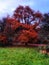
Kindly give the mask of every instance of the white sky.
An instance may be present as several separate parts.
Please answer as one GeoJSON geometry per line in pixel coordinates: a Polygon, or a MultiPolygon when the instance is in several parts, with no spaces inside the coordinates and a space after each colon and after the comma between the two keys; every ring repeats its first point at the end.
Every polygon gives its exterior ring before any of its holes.
{"type": "Polygon", "coordinates": [[[6,16],[8,14],[12,14],[16,7],[20,5],[27,5],[31,7],[32,9],[39,10],[42,12],[49,12],[49,0],[0,0],[0,17],[6,16]]]}
{"type": "Polygon", "coordinates": [[[31,5],[31,0],[0,0],[0,15],[3,16],[7,15],[9,12],[11,14],[15,9],[18,5],[29,5],[29,6],[34,4],[33,2],[31,5]]]}

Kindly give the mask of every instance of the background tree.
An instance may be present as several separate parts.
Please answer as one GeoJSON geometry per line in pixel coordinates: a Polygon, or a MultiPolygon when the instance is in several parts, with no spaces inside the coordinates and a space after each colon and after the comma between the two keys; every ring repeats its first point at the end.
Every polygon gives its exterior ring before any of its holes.
{"type": "Polygon", "coordinates": [[[49,13],[45,13],[43,16],[42,23],[41,22],[42,26],[41,24],[41,30],[39,32],[39,38],[40,36],[41,43],[44,43],[48,44],[49,42],[49,13]]]}

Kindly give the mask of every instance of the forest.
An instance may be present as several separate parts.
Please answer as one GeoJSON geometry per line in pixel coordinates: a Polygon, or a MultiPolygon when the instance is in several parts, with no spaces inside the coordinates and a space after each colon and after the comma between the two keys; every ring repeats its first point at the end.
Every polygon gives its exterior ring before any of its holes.
{"type": "Polygon", "coordinates": [[[0,20],[0,46],[12,46],[23,45],[27,46],[31,44],[33,45],[34,44],[38,45],[39,44],[49,44],[49,13],[44,13],[44,14],[39,11],[35,11],[30,8],[29,6],[24,6],[26,7],[22,6],[18,6],[14,11],[12,16],[10,17],[8,14],[7,17],[2,18],[2,20],[0,20]]]}

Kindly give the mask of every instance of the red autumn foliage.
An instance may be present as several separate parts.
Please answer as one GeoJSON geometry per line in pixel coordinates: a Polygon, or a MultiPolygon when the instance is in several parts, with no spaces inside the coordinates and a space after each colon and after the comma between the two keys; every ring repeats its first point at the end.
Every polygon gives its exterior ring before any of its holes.
{"type": "Polygon", "coordinates": [[[4,34],[0,34],[0,42],[1,42],[5,44],[6,43],[6,39],[7,39],[5,35],[4,34]]]}
{"type": "MultiPolygon", "coordinates": [[[[35,40],[36,38],[37,40],[37,36],[38,36],[36,32],[33,30],[34,31],[26,30],[22,30],[21,35],[18,37],[18,41],[26,43],[29,43],[29,40],[33,39],[35,40]]],[[[33,40],[32,41],[30,42],[33,42],[33,40]]]]}
{"type": "MultiPolygon", "coordinates": [[[[5,24],[9,26],[9,23],[11,25],[11,28],[5,27],[8,28],[8,29],[6,29],[6,31],[9,31],[9,33],[7,32],[9,34],[10,32],[11,31],[11,34],[12,34],[12,31],[15,31],[16,30],[17,32],[14,33],[15,35],[17,35],[17,36],[15,36],[13,40],[15,43],[17,40],[18,42],[25,42],[28,43],[30,39],[37,39],[38,36],[38,33],[36,32],[35,27],[36,27],[36,24],[34,25],[23,24],[23,23],[20,23],[14,19],[11,18],[9,18],[7,20],[8,23],[5,24]],[[9,29],[11,29],[10,31],[9,29]],[[18,31],[18,29],[20,30],[18,31]],[[18,36],[19,33],[19,36],[18,36]],[[11,31],[11,30],[13,30],[11,31]],[[20,27],[21,27],[21,28],[20,27]],[[19,28],[20,28],[20,29],[19,28]],[[18,33],[17,33],[18,32],[18,33]],[[16,34],[15,34],[16,33],[16,34]]],[[[33,40],[32,41],[33,41],[33,40]]]]}
{"type": "Polygon", "coordinates": [[[10,44],[14,45],[15,42],[17,44],[15,44],[16,46],[19,41],[20,45],[22,44],[20,43],[37,43],[38,39],[38,31],[36,30],[39,30],[35,28],[39,25],[40,21],[40,17],[43,17],[41,15],[43,14],[37,13],[33,13],[35,12],[31,10],[33,9],[31,9],[27,6],[24,8],[23,6],[19,6],[21,7],[18,7],[15,11],[13,16],[15,17],[10,17],[12,18],[8,17],[7,16],[6,21],[4,26],[4,30],[5,31],[1,32],[0,33],[3,33],[3,35],[0,34],[0,41],[3,41],[5,45],[5,41],[7,41],[8,44],[10,44]],[[36,22],[34,25],[30,24],[33,20],[36,22]],[[39,18],[38,24],[35,19],[38,18],[39,18]],[[24,19],[25,23],[22,22],[21,24],[21,19],[23,21],[24,19]],[[23,16],[24,14],[24,18],[23,16]],[[27,19],[28,17],[28,21],[27,19]],[[27,13],[28,13],[28,14],[27,15],[27,13]],[[19,14],[20,14],[20,15],[19,16],[19,14]],[[30,15],[31,15],[31,16],[30,17],[30,15]],[[30,21],[30,19],[31,19],[31,20],[30,21]],[[29,24],[28,25],[28,23],[29,23],[29,24]]]}

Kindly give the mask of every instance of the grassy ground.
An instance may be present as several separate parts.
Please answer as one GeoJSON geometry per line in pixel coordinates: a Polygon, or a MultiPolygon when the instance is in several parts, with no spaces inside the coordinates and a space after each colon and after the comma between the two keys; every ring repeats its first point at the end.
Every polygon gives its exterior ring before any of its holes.
{"type": "Polygon", "coordinates": [[[49,65],[49,56],[47,56],[38,52],[36,49],[32,48],[0,48],[0,65],[49,65]]]}

